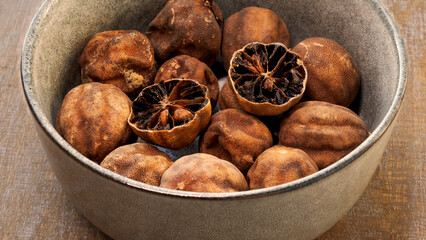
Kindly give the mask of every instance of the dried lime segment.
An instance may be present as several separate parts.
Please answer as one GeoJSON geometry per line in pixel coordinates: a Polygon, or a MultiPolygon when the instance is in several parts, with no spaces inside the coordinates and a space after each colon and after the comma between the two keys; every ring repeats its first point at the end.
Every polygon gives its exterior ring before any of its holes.
{"type": "Polygon", "coordinates": [[[302,61],[298,55],[288,50],[283,44],[279,43],[265,44],[254,42],[235,52],[231,61],[231,66],[229,70],[229,80],[233,90],[237,95],[238,102],[245,111],[257,115],[277,115],[287,110],[298,102],[302,96],[305,90],[307,79],[307,73],[302,61]]]}

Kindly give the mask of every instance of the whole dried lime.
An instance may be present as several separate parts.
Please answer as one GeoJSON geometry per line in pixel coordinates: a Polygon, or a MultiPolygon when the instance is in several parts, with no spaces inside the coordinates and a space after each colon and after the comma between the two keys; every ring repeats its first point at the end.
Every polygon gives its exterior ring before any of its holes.
{"type": "Polygon", "coordinates": [[[228,109],[229,108],[233,108],[242,110],[239,104],[235,94],[231,89],[229,82],[226,82],[223,86],[219,93],[218,103],[220,108],[220,110],[228,109]]]}
{"type": "Polygon", "coordinates": [[[284,44],[285,46],[290,47],[290,36],[286,25],[282,19],[269,9],[257,7],[247,7],[236,13],[235,13],[225,20],[223,32],[223,37],[221,49],[221,52],[225,69],[228,70],[233,53],[247,44],[253,42],[270,43],[279,42],[284,44]]]}
{"type": "Polygon", "coordinates": [[[154,50],[148,38],[140,32],[133,30],[119,30],[115,31],[108,31],[95,34],[88,43],[83,52],[80,59],[81,71],[81,78],[83,83],[92,82],[98,82],[112,84],[118,87],[124,92],[133,98],[145,87],[152,84],[156,71],[156,63],[154,57],[154,50]]]}
{"type": "Polygon", "coordinates": [[[345,48],[333,40],[319,37],[313,37],[304,40],[294,47],[293,51],[299,54],[303,60],[309,75],[309,80],[306,88],[305,95],[308,99],[313,100],[324,101],[348,107],[357,96],[360,85],[360,74],[356,62],[345,48]]]}
{"type": "Polygon", "coordinates": [[[171,149],[180,149],[191,144],[203,129],[207,127],[211,116],[211,105],[208,96],[208,88],[194,80],[178,79],[171,79],[171,80],[159,82],[143,89],[137,98],[134,100],[128,122],[134,132],[143,140],[171,149]]]}
{"type": "Polygon", "coordinates": [[[315,162],[311,159],[307,153],[299,149],[276,145],[266,150],[261,154],[257,158],[253,165],[247,173],[247,178],[249,182],[250,189],[256,189],[269,187],[293,181],[305,177],[318,171],[318,168],[315,162]]]}
{"type": "Polygon", "coordinates": [[[222,31],[223,15],[217,4],[211,0],[169,0],[162,10],[158,14],[149,24],[146,33],[154,47],[156,57],[161,63],[177,55],[189,55],[196,58],[210,66],[213,64],[216,59],[220,49],[222,38],[222,31]]]}
{"type": "Polygon", "coordinates": [[[360,117],[348,108],[342,106],[320,101],[306,101],[298,104],[287,113],[285,115],[281,121],[279,135],[279,143],[285,146],[302,149],[315,161],[320,170],[332,164],[353,150],[367,138],[369,134],[364,123],[360,117]]]}
{"type": "Polygon", "coordinates": [[[155,147],[145,143],[136,143],[132,144],[126,145],[117,148],[107,155],[104,160],[100,164],[101,166],[107,169],[134,180],[149,184],[156,186],[159,186],[162,175],[166,169],[167,169],[171,166],[173,162],[169,156],[155,147]]]}
{"type": "Polygon", "coordinates": [[[96,162],[101,162],[108,153],[120,146],[136,140],[135,136],[127,123],[127,119],[130,113],[131,101],[120,89],[112,85],[93,82],[80,85],[70,90],[66,95],[58,112],[56,122],[56,128],[59,134],[72,146],[83,155],[96,162]]]}
{"type": "Polygon", "coordinates": [[[217,78],[211,69],[204,63],[195,58],[188,55],[180,55],[168,60],[160,67],[155,77],[154,82],[157,83],[161,81],[167,80],[175,78],[184,79],[190,79],[195,80],[204,85],[207,86],[209,91],[208,96],[211,102],[213,109],[216,104],[218,98],[219,86],[217,78]]]}
{"type": "Polygon", "coordinates": [[[299,102],[305,90],[307,79],[307,73],[302,61],[298,55],[290,51],[281,43],[264,44],[255,42],[247,45],[243,48],[235,52],[231,60],[231,64],[228,74],[228,80],[231,88],[236,95],[239,104],[243,110],[252,114],[260,116],[271,116],[281,114],[299,102]]]}
{"type": "Polygon", "coordinates": [[[160,187],[185,191],[204,192],[232,192],[248,190],[248,186],[244,176],[234,165],[224,160],[218,158],[212,155],[201,153],[198,153],[182,157],[174,162],[164,173],[161,179],[160,187]]]}
{"type": "Polygon", "coordinates": [[[211,154],[225,160],[229,161],[235,165],[241,172],[246,173],[253,163],[258,155],[273,145],[273,140],[272,135],[267,127],[257,118],[241,110],[231,108],[231,109],[222,110],[214,114],[210,124],[201,139],[199,145],[199,152],[211,154]]]}

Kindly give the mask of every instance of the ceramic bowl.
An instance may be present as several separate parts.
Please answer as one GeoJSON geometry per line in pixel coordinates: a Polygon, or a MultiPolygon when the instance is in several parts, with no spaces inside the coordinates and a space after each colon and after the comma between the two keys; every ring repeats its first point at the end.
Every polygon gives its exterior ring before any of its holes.
{"type": "Polygon", "coordinates": [[[352,107],[365,122],[371,134],[360,146],[336,163],[312,175],[290,183],[263,189],[232,193],[198,193],[165,189],[130,180],[101,167],[77,152],[56,132],[53,124],[62,100],[69,90],[80,83],[78,59],[86,43],[97,32],[121,29],[135,29],[144,33],[148,24],[164,6],[165,1],[132,0],[126,1],[113,0],[95,1],[77,0],[73,1],[57,0],[47,0],[36,15],[27,33],[22,56],[22,81],[25,94],[42,145],[49,161],[65,193],[78,210],[103,232],[116,239],[309,239],[317,237],[335,224],[352,207],[362,194],[377,168],[393,128],[403,96],[406,82],[406,58],[402,38],[390,14],[378,0],[343,1],[339,0],[322,0],[254,1],[242,0],[230,1],[220,0],[216,1],[224,13],[225,18],[247,6],[260,6],[274,10],[287,24],[294,45],[306,38],[316,36],[331,38],[345,47],[356,60],[362,76],[360,93],[356,103],[352,107]]]}

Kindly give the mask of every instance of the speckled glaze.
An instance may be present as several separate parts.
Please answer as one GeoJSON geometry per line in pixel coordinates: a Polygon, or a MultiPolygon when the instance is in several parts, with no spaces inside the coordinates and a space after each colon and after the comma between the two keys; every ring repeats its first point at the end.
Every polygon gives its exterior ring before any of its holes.
{"type": "Polygon", "coordinates": [[[144,33],[148,24],[161,9],[166,1],[120,1],[116,0],[94,1],[83,1],[47,0],[34,19],[25,40],[22,58],[22,78],[23,88],[42,143],[51,165],[70,200],[94,225],[115,239],[312,239],[329,229],[354,205],[365,189],[379,163],[392,130],[403,97],[406,81],[406,57],[402,39],[391,16],[378,0],[342,1],[338,0],[306,1],[293,0],[277,2],[272,0],[260,1],[216,1],[227,17],[245,7],[254,5],[273,9],[287,24],[294,45],[306,38],[316,36],[331,38],[345,47],[357,62],[361,75],[361,88],[359,96],[351,108],[361,116],[371,134],[360,146],[336,163],[312,175],[290,183],[263,189],[232,193],[198,193],[165,189],[130,180],[103,168],[86,158],[71,147],[56,131],[52,124],[66,92],[80,83],[78,59],[85,45],[92,35],[98,32],[117,29],[135,29],[144,33]]]}

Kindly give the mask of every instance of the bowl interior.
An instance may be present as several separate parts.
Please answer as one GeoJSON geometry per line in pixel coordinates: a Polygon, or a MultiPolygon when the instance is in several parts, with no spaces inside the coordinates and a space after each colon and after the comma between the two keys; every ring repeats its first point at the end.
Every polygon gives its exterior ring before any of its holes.
{"type": "MultiPolygon", "coordinates": [[[[259,1],[237,0],[233,1],[217,0],[216,2],[223,11],[225,18],[247,6],[258,6],[268,8],[276,12],[288,26],[293,47],[303,39],[316,36],[330,38],[344,46],[355,59],[361,73],[361,88],[357,100],[351,107],[365,122],[369,131],[374,132],[389,114],[388,112],[394,108],[397,91],[401,91],[401,71],[406,71],[400,67],[401,55],[395,42],[395,33],[382,5],[374,0],[351,1],[331,0],[318,1],[314,0],[300,1],[296,0],[280,1],[259,1]]],[[[57,112],[66,93],[72,88],[80,83],[80,70],[78,61],[81,53],[87,42],[95,33],[108,30],[127,29],[135,29],[144,33],[149,23],[163,7],[166,1],[120,1],[116,0],[94,1],[78,0],[74,1],[48,0],[43,6],[30,28],[24,48],[23,63],[23,82],[27,97],[38,119],[46,120],[42,125],[55,140],[61,138],[53,128],[57,112]]]]}

